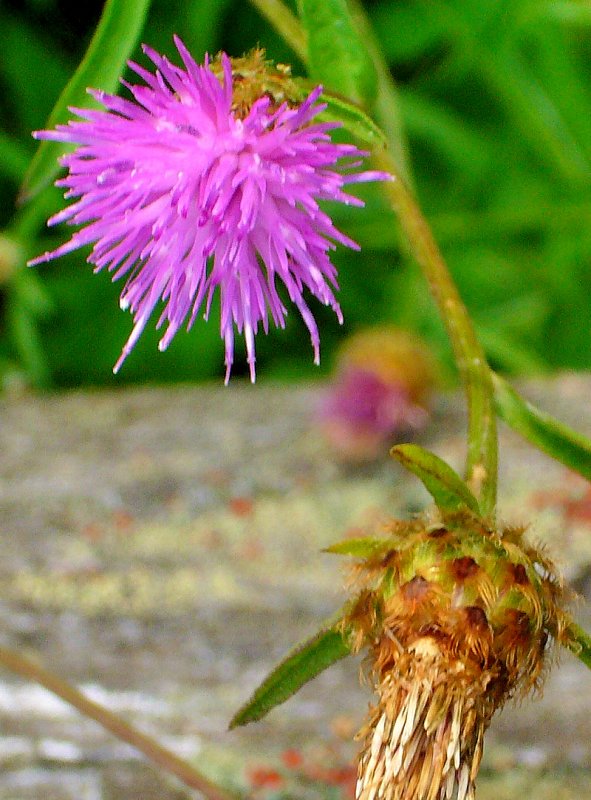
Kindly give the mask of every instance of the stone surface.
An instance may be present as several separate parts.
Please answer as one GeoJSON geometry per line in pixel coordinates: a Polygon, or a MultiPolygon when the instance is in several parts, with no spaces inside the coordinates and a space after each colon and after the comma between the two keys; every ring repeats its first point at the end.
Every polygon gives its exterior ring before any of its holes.
{"type": "MultiPolygon", "coordinates": [[[[363,719],[370,696],[357,682],[358,664],[353,658],[337,664],[258,725],[228,733],[227,720],[279,658],[341,604],[343,597],[342,563],[320,550],[352,529],[371,530],[389,515],[413,513],[428,501],[423,489],[387,458],[361,467],[339,464],[325,447],[312,418],[320,387],[253,387],[237,384],[230,387],[156,389],[5,398],[0,401],[0,519],[4,547],[0,567],[0,616],[3,642],[41,659],[44,664],[210,773],[241,786],[253,764],[274,765],[290,747],[303,751],[307,758],[345,764],[356,750],[349,738],[363,719]]],[[[152,800],[175,800],[192,795],[173,780],[156,772],[130,749],[44,691],[2,671],[0,681],[0,800],[152,800]]],[[[507,800],[521,795],[562,800],[591,796],[591,674],[566,653],[550,677],[543,698],[502,712],[490,731],[478,800],[507,800]]],[[[584,482],[503,429],[501,440],[501,517],[508,522],[532,521],[532,533],[544,540],[580,593],[589,594],[591,555],[591,498],[584,482]]],[[[590,377],[565,376],[525,387],[533,401],[591,435],[590,377]]],[[[421,443],[461,468],[463,424],[456,398],[442,398],[421,443]]],[[[591,624],[583,602],[578,616],[591,624]]]]}

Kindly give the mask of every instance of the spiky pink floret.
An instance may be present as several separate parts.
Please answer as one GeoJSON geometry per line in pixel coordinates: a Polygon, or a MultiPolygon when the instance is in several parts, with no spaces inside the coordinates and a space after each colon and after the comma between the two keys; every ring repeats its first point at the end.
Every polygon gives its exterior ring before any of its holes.
{"type": "Polygon", "coordinates": [[[77,149],[60,160],[69,173],[56,184],[67,189],[65,197],[75,201],[48,221],[50,226],[64,221],[81,227],[66,244],[29,262],[36,265],[91,244],[90,264],[113,273],[113,280],[126,276],[120,304],[134,315],[134,328],[113,370],[117,372],[137,341],[159,301],[164,304],[156,327],[168,323],[158,348],[164,351],[183,323],[190,329],[201,307],[208,316],[215,291],[219,286],[221,309],[221,335],[225,343],[226,383],[230,375],[234,349],[234,326],[244,336],[252,381],[255,376],[255,335],[260,324],[267,333],[270,318],[277,327],[284,327],[287,310],[275,286],[279,280],[300,312],[311,335],[315,363],[319,361],[319,331],[303,295],[307,291],[343,318],[334,294],[338,277],[328,255],[338,243],[358,250],[358,245],[336,228],[318,201],[329,200],[362,207],[363,202],[343,190],[347,183],[388,179],[386,173],[345,170],[358,167],[365,153],[350,144],[332,143],[329,132],[339,124],[313,122],[325,106],[316,102],[323,89],[317,87],[297,108],[284,104],[274,110],[268,97],[257,99],[243,119],[232,112],[232,63],[222,54],[223,80],[215,76],[206,57],[204,65],[198,65],[178,38],[174,38],[185,68],[176,66],[147,46],[143,50],[157,67],[154,74],[132,62],[128,65],[143,79],[145,85],[126,85],[134,99],[130,100],[97,91],[89,91],[107,110],[71,109],[80,119],[34,136],[76,144],[77,149]]]}

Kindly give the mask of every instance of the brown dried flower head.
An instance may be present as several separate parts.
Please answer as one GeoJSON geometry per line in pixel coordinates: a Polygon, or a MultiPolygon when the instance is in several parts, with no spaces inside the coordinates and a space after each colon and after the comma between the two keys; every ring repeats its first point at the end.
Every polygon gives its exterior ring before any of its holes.
{"type": "Polygon", "coordinates": [[[370,673],[379,699],[359,737],[362,741],[356,797],[365,800],[474,800],[475,782],[482,754],[484,734],[495,712],[510,698],[520,696],[540,687],[550,643],[563,637],[568,618],[563,608],[563,592],[552,564],[540,550],[524,542],[522,528],[493,531],[467,512],[452,519],[393,522],[385,539],[375,540],[370,556],[356,568],[355,578],[361,590],[344,623],[357,649],[370,648],[370,673]]]}

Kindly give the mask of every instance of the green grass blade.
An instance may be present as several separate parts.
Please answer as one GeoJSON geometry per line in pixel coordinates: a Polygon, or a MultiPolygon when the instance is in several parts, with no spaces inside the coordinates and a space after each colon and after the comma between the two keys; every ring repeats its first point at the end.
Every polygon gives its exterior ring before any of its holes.
{"type": "Polygon", "coordinates": [[[499,415],[506,423],[530,442],[546,453],[591,481],[591,441],[533,405],[520,396],[504,379],[493,373],[493,380],[496,408],[499,415]]]}
{"type": "MultiPolygon", "coordinates": [[[[96,107],[96,103],[86,92],[87,87],[91,87],[110,92],[115,91],[119,77],[124,69],[125,63],[138,42],[151,0],[107,0],[99,23],[87,50],[79,66],[59,97],[46,125],[47,129],[54,128],[56,124],[65,123],[70,118],[69,106],[96,107]]],[[[61,142],[43,141],[38,148],[25,176],[20,196],[21,201],[29,200],[50,182],[59,169],[58,158],[67,148],[61,142]]]]}
{"type": "Polygon", "coordinates": [[[345,0],[299,0],[300,15],[307,37],[309,74],[312,78],[323,84],[326,89],[340,94],[366,108],[370,109],[377,95],[378,81],[373,61],[355,25],[345,0]]]}
{"type": "Polygon", "coordinates": [[[0,174],[16,182],[21,182],[29,163],[29,155],[24,146],[9,134],[0,130],[0,174]]]}
{"type": "Polygon", "coordinates": [[[230,728],[238,727],[263,718],[275,707],[281,704],[291,697],[306,683],[337,661],[348,655],[350,651],[342,635],[334,626],[323,629],[292,651],[267,677],[254,693],[252,697],[235,715],[230,723],[230,728]]]}

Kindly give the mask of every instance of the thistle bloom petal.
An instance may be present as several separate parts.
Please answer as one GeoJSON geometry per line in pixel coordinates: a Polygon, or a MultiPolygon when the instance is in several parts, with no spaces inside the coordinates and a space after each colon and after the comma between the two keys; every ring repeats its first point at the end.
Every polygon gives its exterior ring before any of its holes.
{"type": "Polygon", "coordinates": [[[164,304],[156,327],[167,326],[158,348],[164,351],[184,322],[189,330],[201,308],[206,319],[217,287],[221,305],[221,335],[225,345],[226,383],[232,367],[235,329],[244,336],[252,381],[255,376],[255,336],[260,324],[267,333],[270,319],[278,327],[284,327],[287,310],[276,285],[282,282],[310,332],[316,364],[319,360],[319,332],[304,296],[306,292],[333,309],[340,322],[343,318],[334,294],[338,277],[328,255],[338,243],[358,250],[358,245],[337,229],[318,202],[328,200],[362,207],[362,201],[344,191],[346,184],[390,178],[385,172],[355,171],[366,154],[353,145],[331,142],[330,131],[340,123],[314,121],[325,106],[317,102],[322,90],[319,86],[296,107],[263,94],[242,113],[237,113],[233,99],[232,61],[222,53],[218,77],[208,59],[198,66],[179,39],[174,39],[185,67],[178,67],[146,46],[143,50],[156,66],[155,74],[130,61],[144,85],[126,85],[134,100],[90,90],[105,110],[71,109],[80,119],[34,136],[76,144],[78,148],[61,159],[69,174],[57,182],[74,202],[49,220],[49,226],[65,221],[81,227],[66,244],[31,261],[38,264],[91,244],[89,260],[97,272],[106,268],[117,279],[126,277],[119,304],[133,314],[134,328],[115,366],[116,373],[136,343],[158,303],[164,304]]]}

